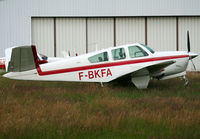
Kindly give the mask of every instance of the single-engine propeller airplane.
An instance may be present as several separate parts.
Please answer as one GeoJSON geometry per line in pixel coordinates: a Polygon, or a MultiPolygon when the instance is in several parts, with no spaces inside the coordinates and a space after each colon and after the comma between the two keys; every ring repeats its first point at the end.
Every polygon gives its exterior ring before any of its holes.
{"type": "Polygon", "coordinates": [[[125,76],[129,78],[135,86],[139,89],[143,89],[147,88],[149,83],[150,79],[155,78],[162,80],[178,77],[183,77],[187,85],[187,80],[185,77],[186,73],[186,69],[189,61],[198,56],[197,54],[190,52],[190,48],[189,31],[187,35],[188,37],[188,51],[176,51],[156,52],[147,46],[139,43],[129,44],[110,48],[74,57],[65,58],[52,62],[40,63],[38,59],[36,48],[34,45],[30,46],[22,46],[10,48],[6,49],[6,71],[9,72],[2,76],[12,79],[25,80],[34,80],[57,81],[66,81],[89,82],[99,82],[102,86],[104,82],[109,82],[121,78],[125,76]]]}

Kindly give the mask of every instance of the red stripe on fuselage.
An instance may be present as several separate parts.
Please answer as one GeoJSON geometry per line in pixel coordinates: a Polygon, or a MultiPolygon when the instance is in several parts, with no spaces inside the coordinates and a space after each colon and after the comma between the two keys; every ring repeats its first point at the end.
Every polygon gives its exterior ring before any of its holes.
{"type": "Polygon", "coordinates": [[[42,71],[39,65],[36,60],[36,67],[37,71],[40,76],[56,74],[71,72],[75,72],[78,71],[94,69],[101,68],[117,66],[132,64],[142,63],[149,62],[164,60],[176,59],[181,58],[189,57],[189,55],[182,55],[178,56],[170,56],[162,57],[148,58],[135,60],[131,60],[116,62],[108,63],[93,65],[84,66],[80,67],[76,67],[64,69],[60,69],[48,71],[42,71]]]}

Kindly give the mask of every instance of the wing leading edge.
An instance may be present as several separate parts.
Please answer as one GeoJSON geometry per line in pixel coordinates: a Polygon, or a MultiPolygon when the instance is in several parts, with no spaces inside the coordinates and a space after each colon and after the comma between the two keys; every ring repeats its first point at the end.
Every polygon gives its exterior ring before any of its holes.
{"type": "Polygon", "coordinates": [[[163,69],[176,62],[173,60],[169,60],[164,62],[163,61],[158,63],[149,65],[142,67],[141,68],[137,70],[126,74],[121,77],[118,78],[124,78],[122,77],[127,76],[131,77],[131,80],[134,85],[139,89],[146,89],[148,87],[149,81],[154,74],[159,73],[163,69]]]}

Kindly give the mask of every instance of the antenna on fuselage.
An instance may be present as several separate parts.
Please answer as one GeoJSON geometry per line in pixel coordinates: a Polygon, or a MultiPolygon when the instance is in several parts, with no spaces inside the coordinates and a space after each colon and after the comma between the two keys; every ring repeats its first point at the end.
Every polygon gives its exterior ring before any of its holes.
{"type": "Polygon", "coordinates": [[[69,58],[70,56],[70,51],[68,51],[68,53],[65,51],[61,51],[62,54],[64,58],[69,58]]]}

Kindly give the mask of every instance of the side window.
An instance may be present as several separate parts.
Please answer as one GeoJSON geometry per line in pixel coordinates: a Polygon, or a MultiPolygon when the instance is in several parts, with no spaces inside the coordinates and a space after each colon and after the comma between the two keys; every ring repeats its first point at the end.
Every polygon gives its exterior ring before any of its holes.
{"type": "Polygon", "coordinates": [[[130,57],[133,58],[137,57],[141,57],[148,56],[148,53],[141,48],[137,46],[129,46],[128,48],[130,57]]]}
{"type": "Polygon", "coordinates": [[[102,52],[104,53],[100,53],[95,55],[88,58],[89,62],[93,63],[104,62],[104,61],[108,61],[108,53],[106,52],[102,52]]]}
{"type": "Polygon", "coordinates": [[[115,49],[110,52],[112,52],[112,56],[113,60],[117,60],[124,59],[126,58],[126,54],[124,48],[117,48],[119,49],[115,49]]]}

